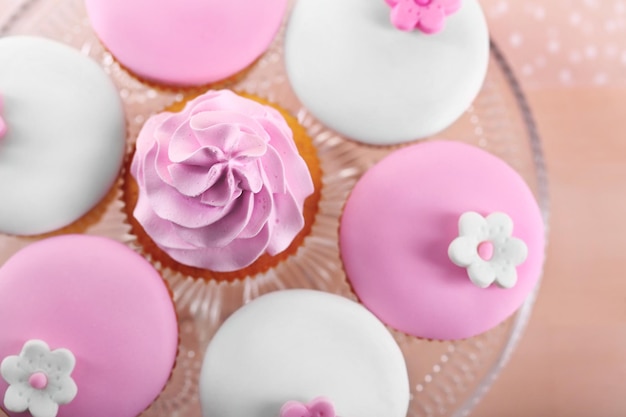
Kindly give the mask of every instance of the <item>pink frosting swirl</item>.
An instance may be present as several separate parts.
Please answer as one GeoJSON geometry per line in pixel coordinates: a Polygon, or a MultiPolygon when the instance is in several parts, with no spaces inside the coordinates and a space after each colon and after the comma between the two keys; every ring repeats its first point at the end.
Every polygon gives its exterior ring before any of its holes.
{"type": "Polygon", "coordinates": [[[191,101],[178,113],[163,112],[150,118],[140,132],[131,166],[131,173],[139,185],[139,194],[134,216],[157,245],[174,259],[186,265],[222,272],[237,270],[249,265],[265,252],[274,255],[286,249],[304,226],[303,205],[306,198],[313,193],[314,187],[308,168],[296,148],[291,130],[280,113],[273,108],[239,96],[230,91],[210,91],[191,101]]]}

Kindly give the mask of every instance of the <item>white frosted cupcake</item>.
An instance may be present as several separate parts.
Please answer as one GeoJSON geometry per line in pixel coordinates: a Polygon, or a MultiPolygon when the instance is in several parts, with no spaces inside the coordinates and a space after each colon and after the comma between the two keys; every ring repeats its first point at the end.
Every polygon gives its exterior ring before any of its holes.
{"type": "Polygon", "coordinates": [[[409,401],[409,384],[404,359],[398,346],[383,324],[362,306],[341,296],[310,290],[286,290],[265,295],[247,304],[228,318],[213,338],[206,352],[200,376],[200,393],[204,417],[299,417],[303,416],[318,417],[406,417],[409,401]]]}

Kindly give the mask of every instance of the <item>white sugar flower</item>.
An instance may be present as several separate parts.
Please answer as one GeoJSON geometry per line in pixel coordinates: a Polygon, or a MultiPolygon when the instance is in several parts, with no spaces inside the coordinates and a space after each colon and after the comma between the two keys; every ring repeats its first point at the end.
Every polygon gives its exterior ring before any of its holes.
{"type": "Polygon", "coordinates": [[[72,401],[77,393],[77,387],[70,375],[75,365],[75,357],[68,349],[57,349],[52,352],[45,342],[38,340],[29,340],[24,345],[20,354],[6,357],[2,361],[0,368],[0,374],[9,385],[4,397],[4,405],[7,410],[13,412],[23,412],[28,410],[33,417],[55,417],[58,412],[59,405],[66,404],[72,401]]]}
{"type": "Polygon", "coordinates": [[[528,251],[526,244],[521,240],[512,236],[513,228],[513,221],[507,214],[497,212],[484,217],[475,212],[466,212],[459,218],[459,236],[450,243],[448,250],[448,254],[451,261],[457,265],[466,268],[470,279],[478,287],[485,288],[494,283],[504,288],[511,288],[517,283],[517,274],[516,267],[525,261],[528,251]]]}

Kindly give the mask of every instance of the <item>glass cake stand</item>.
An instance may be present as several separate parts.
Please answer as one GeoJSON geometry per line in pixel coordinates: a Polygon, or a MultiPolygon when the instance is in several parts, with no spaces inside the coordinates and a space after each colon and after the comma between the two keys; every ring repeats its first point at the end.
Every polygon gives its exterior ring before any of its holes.
{"type": "MultiPolygon", "coordinates": [[[[224,319],[246,302],[264,293],[287,288],[312,288],[340,294],[355,299],[346,281],[338,251],[338,234],[339,218],[344,202],[358,178],[395,147],[378,148],[360,145],[326,129],[303,108],[291,90],[283,68],[281,33],[268,51],[240,81],[229,87],[266,98],[291,111],[308,130],[318,150],[323,172],[322,198],[312,231],[297,253],[268,272],[233,283],[204,282],[167,270],[162,271],[172,290],[179,315],[181,342],[177,363],[168,385],[159,398],[143,415],[153,417],[200,416],[197,381],[204,350],[212,336],[224,319]]],[[[466,416],[489,388],[512,353],[530,315],[536,295],[536,288],[518,312],[501,325],[482,335],[462,341],[442,342],[421,340],[392,331],[405,356],[409,371],[412,394],[409,417],[466,416]]],[[[472,105],[454,125],[435,137],[466,142],[481,147],[505,160],[522,175],[536,196],[547,226],[549,210],[546,174],[540,141],[528,105],[510,68],[496,45],[492,44],[488,75],[482,91],[472,105]]],[[[82,0],[0,0],[0,36],[27,34],[49,37],[70,45],[96,60],[113,79],[124,103],[128,125],[128,151],[132,149],[135,137],[147,117],[184,97],[184,92],[154,88],[141,83],[121,68],[99,42],[89,25],[82,0]]],[[[110,203],[100,221],[87,229],[85,233],[106,236],[125,243],[140,251],[124,214],[121,189],[118,184],[116,199],[110,203]]],[[[20,248],[38,239],[0,235],[0,265],[20,248]]]]}

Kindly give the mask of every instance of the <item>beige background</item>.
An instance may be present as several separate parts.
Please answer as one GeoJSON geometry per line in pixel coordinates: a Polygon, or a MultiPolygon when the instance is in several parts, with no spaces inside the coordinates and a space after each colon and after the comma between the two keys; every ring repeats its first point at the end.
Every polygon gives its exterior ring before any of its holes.
{"type": "Polygon", "coordinates": [[[550,243],[544,280],[527,331],[506,369],[472,416],[489,417],[545,416],[558,417],[601,417],[626,416],[626,23],[626,1],[557,0],[552,2],[483,0],[493,35],[512,62],[524,86],[542,135],[549,173],[552,208],[550,243]]]}
{"type": "Polygon", "coordinates": [[[509,365],[473,415],[486,417],[495,416],[609,417],[626,415],[626,270],[625,262],[626,236],[626,89],[598,88],[552,89],[531,92],[529,96],[542,135],[550,174],[552,209],[550,243],[544,280],[527,330],[509,365]]]}
{"type": "MultiPolygon", "coordinates": [[[[626,0],[553,0],[549,1],[515,0],[482,0],[493,37],[512,63],[527,93],[543,138],[549,173],[552,204],[551,232],[545,276],[535,309],[525,335],[507,368],[472,415],[479,417],[611,417],[626,416],[626,82],[626,0]]],[[[0,0],[0,16],[16,0],[0,0]]]]}

